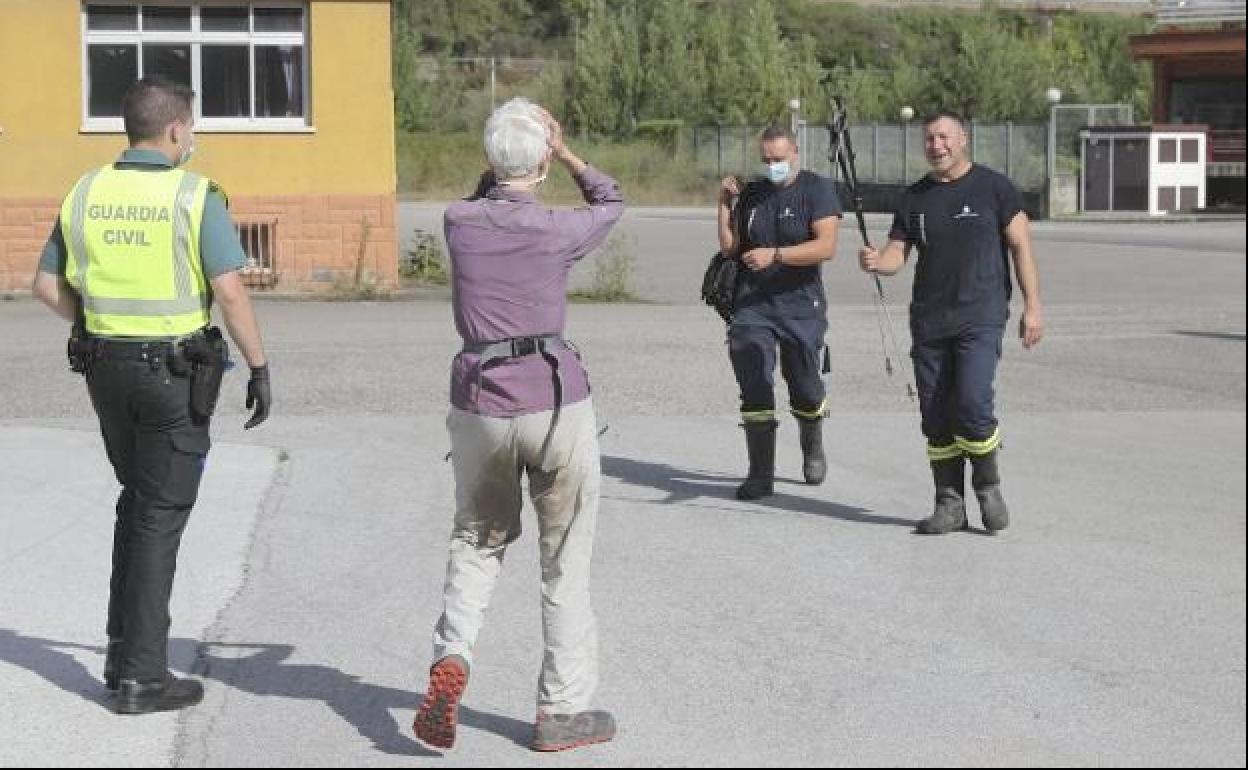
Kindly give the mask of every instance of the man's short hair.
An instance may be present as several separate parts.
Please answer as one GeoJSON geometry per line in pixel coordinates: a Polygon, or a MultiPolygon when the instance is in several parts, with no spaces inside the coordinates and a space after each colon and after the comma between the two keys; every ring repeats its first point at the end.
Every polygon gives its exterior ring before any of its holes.
{"type": "Polygon", "coordinates": [[[922,124],[925,129],[932,124],[943,119],[948,119],[953,121],[961,128],[963,132],[967,132],[967,122],[965,118],[958,113],[951,110],[944,110],[942,109],[928,114],[923,120],[922,124]]]}
{"type": "Polygon", "coordinates": [[[778,124],[771,124],[765,128],[760,137],[760,141],[764,142],[782,138],[788,139],[792,143],[796,145],[796,135],[788,128],[778,124]]]}
{"type": "Polygon", "coordinates": [[[496,109],[487,120],[484,131],[484,143],[487,160],[498,180],[503,181],[528,176],[539,169],[548,151],[548,130],[537,105],[522,97],[515,97],[496,109]]]}
{"type": "Polygon", "coordinates": [[[123,100],[122,109],[126,133],[132,145],[140,141],[158,139],[168,124],[179,121],[188,122],[193,118],[194,91],[188,86],[161,75],[151,75],[138,80],[128,90],[123,100]]]}

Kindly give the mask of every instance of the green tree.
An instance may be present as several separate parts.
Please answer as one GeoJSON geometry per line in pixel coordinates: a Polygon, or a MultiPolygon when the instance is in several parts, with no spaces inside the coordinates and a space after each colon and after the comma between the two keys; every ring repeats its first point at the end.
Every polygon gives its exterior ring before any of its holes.
{"type": "Polygon", "coordinates": [[[786,104],[794,94],[787,92],[786,64],[788,60],[784,43],[775,13],[774,0],[751,0],[738,9],[737,29],[749,31],[739,37],[739,77],[738,86],[742,91],[742,104],[746,117],[751,120],[770,121],[782,119],[786,111],[786,104]]]}
{"type": "Polygon", "coordinates": [[[746,121],[746,105],[743,92],[739,85],[741,78],[741,64],[737,55],[737,37],[733,29],[733,20],[729,10],[723,6],[717,6],[708,13],[700,29],[699,45],[703,52],[703,63],[702,67],[705,96],[698,108],[691,111],[694,119],[711,123],[740,124],[746,121]]]}
{"type": "Polygon", "coordinates": [[[650,0],[641,55],[643,73],[639,98],[639,114],[645,118],[686,119],[696,118],[705,93],[702,50],[696,35],[696,11],[691,0],[650,0]]]}

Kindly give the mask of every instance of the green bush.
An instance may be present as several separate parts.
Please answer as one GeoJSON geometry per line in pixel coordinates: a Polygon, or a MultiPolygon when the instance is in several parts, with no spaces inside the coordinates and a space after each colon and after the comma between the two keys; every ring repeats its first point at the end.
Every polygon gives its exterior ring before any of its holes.
{"type": "Polygon", "coordinates": [[[404,253],[399,265],[400,277],[419,285],[446,285],[449,281],[446,258],[439,240],[435,235],[418,227],[414,232],[413,246],[404,253]]]}

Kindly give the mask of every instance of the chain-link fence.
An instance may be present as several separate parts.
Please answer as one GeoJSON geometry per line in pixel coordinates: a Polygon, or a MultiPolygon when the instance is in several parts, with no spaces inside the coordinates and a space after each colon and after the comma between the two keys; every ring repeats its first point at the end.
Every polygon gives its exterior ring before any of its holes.
{"type": "MultiPolygon", "coordinates": [[[[1047,176],[1047,126],[1043,124],[987,123],[972,122],[968,127],[971,158],[976,162],[994,168],[1009,177],[1020,190],[1038,192],[1044,190],[1047,176]]],[[[871,123],[852,126],[850,130],[859,181],[868,184],[898,185],[911,183],[927,171],[921,125],[905,123],[871,123]]],[[[698,171],[708,176],[757,173],[758,168],[758,138],[762,128],[750,126],[702,126],[692,129],[692,148],[698,171]]],[[[830,132],[826,126],[800,124],[797,130],[803,167],[833,177],[838,175],[829,156],[830,132]]]]}

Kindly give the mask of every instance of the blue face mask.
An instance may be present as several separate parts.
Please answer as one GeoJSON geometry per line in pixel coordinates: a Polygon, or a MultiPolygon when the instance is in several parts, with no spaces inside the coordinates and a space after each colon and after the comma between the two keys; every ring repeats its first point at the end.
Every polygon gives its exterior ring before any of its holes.
{"type": "Polygon", "coordinates": [[[783,184],[788,178],[790,174],[790,164],[786,161],[765,164],[766,174],[767,178],[775,185],[783,184]]]}

